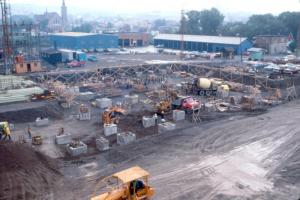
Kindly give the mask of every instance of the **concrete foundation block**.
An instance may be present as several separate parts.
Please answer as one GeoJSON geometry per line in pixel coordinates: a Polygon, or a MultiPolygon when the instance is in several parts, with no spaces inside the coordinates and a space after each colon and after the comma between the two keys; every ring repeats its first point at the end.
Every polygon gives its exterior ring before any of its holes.
{"type": "Polygon", "coordinates": [[[104,109],[112,106],[112,100],[108,98],[100,98],[102,99],[97,99],[95,100],[96,102],[97,107],[104,109]]]}
{"type": "Polygon", "coordinates": [[[67,144],[71,143],[72,139],[71,134],[63,134],[61,135],[56,135],[55,138],[56,144],[61,145],[67,144]]]}
{"type": "Polygon", "coordinates": [[[117,125],[115,124],[106,124],[108,125],[104,125],[104,134],[105,136],[109,136],[115,134],[117,134],[117,125]]]}
{"type": "Polygon", "coordinates": [[[100,139],[96,139],[96,148],[100,151],[104,151],[109,150],[109,142],[106,138],[102,137],[98,138],[100,139]]]}
{"type": "Polygon", "coordinates": [[[127,102],[131,104],[135,104],[139,103],[139,96],[138,95],[134,95],[130,96],[131,95],[125,95],[124,99],[125,97],[124,101],[125,99],[125,102],[127,102]]]}
{"type": "Polygon", "coordinates": [[[180,121],[185,120],[185,111],[179,110],[173,110],[173,119],[176,123],[176,121],[180,121]]]}
{"type": "Polygon", "coordinates": [[[85,113],[79,113],[78,118],[80,121],[91,120],[91,113],[89,112],[85,113]]]}
{"type": "Polygon", "coordinates": [[[125,133],[121,133],[117,134],[117,144],[120,145],[125,145],[132,142],[136,140],[136,134],[135,134],[131,132],[123,132],[125,133]]]}
{"type": "Polygon", "coordinates": [[[164,122],[166,123],[162,123],[158,125],[158,131],[159,133],[163,133],[169,131],[175,130],[176,128],[176,124],[168,122],[164,122]]]}
{"type": "Polygon", "coordinates": [[[154,126],[155,126],[155,118],[153,117],[146,117],[144,115],[142,120],[143,126],[144,128],[148,128],[154,126]]]}
{"type": "Polygon", "coordinates": [[[74,156],[79,156],[83,154],[86,154],[87,152],[87,145],[80,141],[78,145],[74,146],[73,146],[70,144],[67,145],[67,151],[71,156],[76,157],[74,156]]]}
{"type": "Polygon", "coordinates": [[[49,119],[47,118],[42,118],[44,119],[38,118],[37,118],[35,122],[36,126],[38,127],[45,126],[49,125],[49,119]]]}

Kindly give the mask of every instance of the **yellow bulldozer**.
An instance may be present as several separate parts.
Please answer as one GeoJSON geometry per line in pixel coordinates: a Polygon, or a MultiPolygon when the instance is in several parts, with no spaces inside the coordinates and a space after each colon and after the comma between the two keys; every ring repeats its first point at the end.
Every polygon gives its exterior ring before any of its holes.
{"type": "Polygon", "coordinates": [[[98,187],[100,183],[106,184],[105,185],[110,188],[110,191],[102,193],[103,194],[96,196],[94,192],[92,199],[90,200],[149,200],[154,194],[154,189],[148,185],[148,181],[149,173],[140,167],[136,166],[114,174],[110,177],[106,178],[97,184],[98,187]]]}
{"type": "Polygon", "coordinates": [[[102,114],[102,120],[103,124],[118,124],[119,122],[119,116],[117,115],[126,115],[126,110],[118,106],[114,106],[112,107],[111,107],[105,110],[102,114]]]}

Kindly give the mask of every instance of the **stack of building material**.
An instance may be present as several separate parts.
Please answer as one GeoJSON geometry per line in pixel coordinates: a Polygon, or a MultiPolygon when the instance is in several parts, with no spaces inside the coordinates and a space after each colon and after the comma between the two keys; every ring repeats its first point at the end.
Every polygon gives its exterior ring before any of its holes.
{"type": "Polygon", "coordinates": [[[102,137],[98,138],[100,139],[96,139],[96,148],[100,151],[104,151],[109,150],[109,142],[106,138],[102,137]]]}
{"type": "Polygon", "coordinates": [[[121,133],[117,134],[117,144],[121,145],[125,145],[132,142],[136,140],[136,134],[135,134],[131,132],[123,132],[125,133],[121,133]]]}
{"type": "Polygon", "coordinates": [[[44,92],[44,90],[38,87],[32,87],[34,88],[29,88],[15,89],[0,91],[0,104],[4,103],[17,102],[23,101],[27,101],[31,100],[31,96],[34,94],[43,94],[44,92]]]}
{"type": "Polygon", "coordinates": [[[100,98],[102,99],[98,99],[94,100],[96,101],[97,108],[98,106],[99,108],[104,109],[112,106],[112,100],[108,98],[100,98]]]}

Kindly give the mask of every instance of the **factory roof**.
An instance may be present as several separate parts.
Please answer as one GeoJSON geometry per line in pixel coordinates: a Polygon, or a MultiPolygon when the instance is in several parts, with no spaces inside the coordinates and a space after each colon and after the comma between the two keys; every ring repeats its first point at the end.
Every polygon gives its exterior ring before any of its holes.
{"type": "Polygon", "coordinates": [[[99,35],[96,33],[92,33],[76,32],[61,32],[63,33],[59,33],[51,34],[57,36],[61,36],[76,37],[88,36],[95,35],[99,35]]]}
{"type": "MultiPolygon", "coordinates": [[[[198,35],[184,35],[184,41],[189,42],[200,42],[207,43],[226,44],[238,45],[248,39],[244,37],[234,37],[220,36],[216,36],[198,35]]],[[[170,40],[181,41],[182,35],[178,34],[160,34],[156,36],[155,35],[154,39],[166,40],[170,40]]]]}

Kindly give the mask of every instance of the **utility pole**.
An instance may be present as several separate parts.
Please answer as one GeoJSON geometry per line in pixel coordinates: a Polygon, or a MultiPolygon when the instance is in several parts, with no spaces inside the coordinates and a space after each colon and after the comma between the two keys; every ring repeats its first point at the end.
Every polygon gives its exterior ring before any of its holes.
{"type": "Polygon", "coordinates": [[[185,15],[184,17],[185,13],[184,10],[181,10],[181,22],[180,24],[181,28],[180,32],[181,30],[181,34],[180,49],[180,59],[183,59],[184,55],[183,56],[184,46],[184,37],[185,31],[184,33],[185,23],[185,15]]]}
{"type": "Polygon", "coordinates": [[[13,64],[13,55],[12,42],[12,38],[11,21],[8,21],[11,19],[10,12],[10,7],[7,1],[8,0],[0,0],[1,8],[1,14],[2,20],[1,29],[2,27],[1,34],[2,41],[3,55],[3,61],[0,61],[0,73],[3,74],[9,74],[12,72],[13,64]]]}

